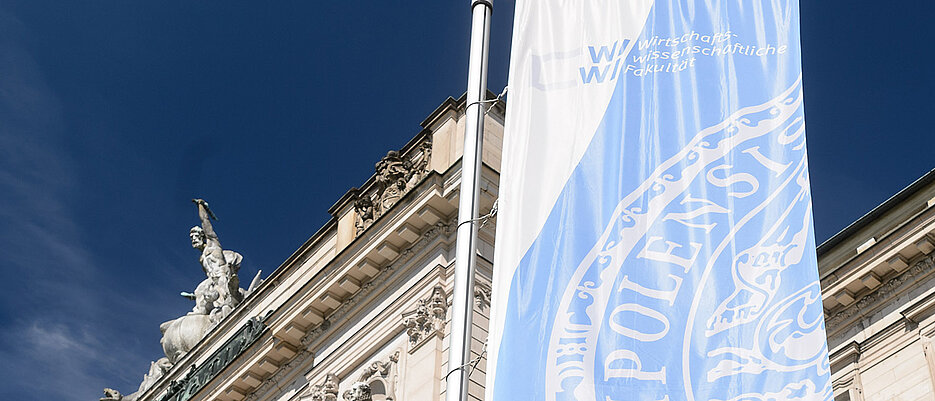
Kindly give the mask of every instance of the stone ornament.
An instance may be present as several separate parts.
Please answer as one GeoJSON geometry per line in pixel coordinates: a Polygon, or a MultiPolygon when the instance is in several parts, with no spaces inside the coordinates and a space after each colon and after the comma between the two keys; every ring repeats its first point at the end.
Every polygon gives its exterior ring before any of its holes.
{"type": "Polygon", "coordinates": [[[352,385],[350,389],[346,390],[342,395],[345,401],[391,401],[395,400],[396,371],[399,355],[399,350],[388,357],[386,361],[374,361],[362,369],[359,380],[352,385]]]}
{"type": "Polygon", "coordinates": [[[343,393],[343,399],[347,401],[372,401],[372,397],[370,385],[366,383],[358,382],[353,385],[351,389],[347,390],[343,393]]]}
{"type": "Polygon", "coordinates": [[[434,287],[431,295],[427,298],[418,300],[416,309],[403,314],[403,324],[409,337],[410,345],[414,347],[419,344],[422,339],[427,338],[433,333],[442,331],[444,327],[447,310],[447,295],[442,286],[439,284],[434,287]]]}
{"type": "Polygon", "coordinates": [[[383,362],[377,361],[372,362],[371,364],[363,369],[361,375],[361,381],[366,381],[378,376],[386,378],[390,373],[391,369],[398,361],[399,355],[399,351],[397,351],[389,356],[387,361],[383,362]]]}
{"type": "Polygon", "coordinates": [[[431,136],[426,136],[420,145],[411,149],[405,154],[392,150],[375,165],[375,172],[373,184],[356,192],[354,201],[356,234],[359,235],[377,219],[393,206],[410,190],[422,180],[428,171],[431,158],[431,136]]]}
{"type": "Polygon", "coordinates": [[[140,385],[137,393],[141,393],[148,389],[162,378],[171,368],[173,366],[165,356],[156,361],[152,362],[148,374],[145,375],[143,381],[140,385]]]}
{"type": "Polygon", "coordinates": [[[121,401],[123,398],[119,391],[105,387],[104,392],[104,396],[98,400],[102,401],[121,401]]]}
{"type": "Polygon", "coordinates": [[[302,400],[319,401],[338,401],[338,390],[339,380],[336,374],[330,373],[326,375],[324,383],[312,387],[310,397],[304,398],[302,400]]]}
{"type": "Polygon", "coordinates": [[[380,206],[383,211],[387,210],[393,206],[399,199],[407,188],[407,183],[414,171],[410,162],[402,159],[397,151],[389,151],[385,157],[375,165],[376,175],[376,180],[380,197],[380,206]]]}
{"type": "Polygon", "coordinates": [[[375,219],[376,214],[375,212],[374,205],[370,197],[365,195],[365,196],[358,197],[354,204],[355,210],[357,217],[355,224],[358,235],[364,230],[372,224],[375,219]]]}
{"type": "Polygon", "coordinates": [[[476,307],[483,311],[489,308],[491,300],[492,292],[491,287],[485,283],[477,282],[475,285],[474,294],[476,307]]]}

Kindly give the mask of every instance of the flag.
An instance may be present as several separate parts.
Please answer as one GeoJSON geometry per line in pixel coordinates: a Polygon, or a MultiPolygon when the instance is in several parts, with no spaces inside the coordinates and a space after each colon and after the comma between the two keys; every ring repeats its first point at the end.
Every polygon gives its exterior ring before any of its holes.
{"type": "Polygon", "coordinates": [[[516,4],[502,164],[486,396],[488,400],[831,400],[832,394],[816,258],[805,141],[797,0],[729,1],[627,0],[536,1],[518,0],[516,4]]]}

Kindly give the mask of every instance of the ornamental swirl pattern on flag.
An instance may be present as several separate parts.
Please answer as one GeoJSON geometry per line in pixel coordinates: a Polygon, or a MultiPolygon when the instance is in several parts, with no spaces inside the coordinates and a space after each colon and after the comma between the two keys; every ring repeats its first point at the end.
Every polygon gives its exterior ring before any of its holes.
{"type": "Polygon", "coordinates": [[[518,2],[516,9],[502,167],[487,380],[487,400],[831,400],[832,394],[815,249],[806,149],[796,0],[769,0],[755,3],[663,0],[518,2]]]}

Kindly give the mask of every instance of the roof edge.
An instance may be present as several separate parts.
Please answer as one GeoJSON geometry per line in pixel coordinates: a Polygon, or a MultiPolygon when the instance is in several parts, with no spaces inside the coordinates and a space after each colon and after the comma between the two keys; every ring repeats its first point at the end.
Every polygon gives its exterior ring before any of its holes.
{"type": "Polygon", "coordinates": [[[932,169],[922,176],[858,219],[822,243],[817,248],[817,254],[819,257],[826,253],[852,235],[857,231],[865,227],[883,214],[891,210],[898,204],[911,196],[927,185],[935,181],[935,169],[932,169]]]}

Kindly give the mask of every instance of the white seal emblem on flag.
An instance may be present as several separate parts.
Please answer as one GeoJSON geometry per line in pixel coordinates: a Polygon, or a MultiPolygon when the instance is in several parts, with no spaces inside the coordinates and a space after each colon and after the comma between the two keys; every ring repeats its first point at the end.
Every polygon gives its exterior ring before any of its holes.
{"type": "Polygon", "coordinates": [[[813,264],[807,262],[806,252],[814,252],[801,93],[801,77],[783,92],[765,103],[740,109],[724,120],[699,132],[675,155],[663,161],[639,186],[620,200],[597,241],[575,269],[562,295],[549,339],[547,351],[545,392],[549,400],[698,399],[806,400],[831,399],[819,288],[813,264]],[[781,372],[785,380],[770,380],[781,372]],[[798,380],[789,381],[791,371],[798,380]]]}

